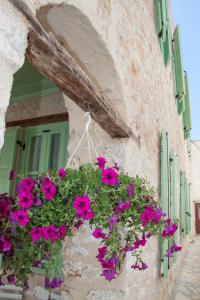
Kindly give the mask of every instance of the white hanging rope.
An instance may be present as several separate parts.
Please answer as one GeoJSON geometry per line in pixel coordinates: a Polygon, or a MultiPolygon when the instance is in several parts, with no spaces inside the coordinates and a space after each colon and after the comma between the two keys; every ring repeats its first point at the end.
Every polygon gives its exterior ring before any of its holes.
{"type": "Polygon", "coordinates": [[[98,156],[98,154],[96,150],[93,142],[91,137],[89,133],[89,128],[91,121],[91,117],[89,112],[87,112],[86,114],[85,112],[85,117],[88,117],[88,120],[86,124],[85,129],[82,136],[81,136],[80,140],[74,150],[65,168],[64,167],[65,171],[70,164],[71,163],[74,156],[83,140],[86,134],[87,139],[87,143],[89,156],[90,163],[92,162],[91,153],[91,144],[97,158],[98,156]]]}

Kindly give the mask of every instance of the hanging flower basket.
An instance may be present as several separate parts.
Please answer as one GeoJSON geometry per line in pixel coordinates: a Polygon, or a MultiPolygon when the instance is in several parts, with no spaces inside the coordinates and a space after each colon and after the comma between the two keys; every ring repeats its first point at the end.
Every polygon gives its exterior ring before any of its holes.
{"type": "Polygon", "coordinates": [[[62,266],[62,248],[63,240],[70,237],[86,222],[90,225],[93,237],[99,240],[101,244],[97,250],[97,259],[100,265],[99,275],[109,281],[119,276],[125,257],[128,252],[135,257],[135,263],[129,268],[143,270],[148,268],[147,264],[143,261],[141,251],[147,244],[151,236],[158,236],[162,239],[172,239],[171,246],[165,256],[172,257],[173,253],[182,250],[173,241],[173,236],[177,228],[177,220],[166,219],[165,213],[161,211],[158,203],[155,199],[154,191],[145,180],[137,176],[133,178],[121,171],[117,164],[107,167],[104,157],[98,157],[96,164],[85,164],[76,169],[67,168],[38,177],[33,179],[29,177],[22,180],[17,186],[17,199],[12,199],[6,194],[0,196],[0,215],[1,219],[0,252],[3,256],[3,271],[7,276],[8,282],[24,286],[32,275],[36,267],[44,271],[46,277],[45,284],[46,288],[57,288],[63,283],[62,266]]]}

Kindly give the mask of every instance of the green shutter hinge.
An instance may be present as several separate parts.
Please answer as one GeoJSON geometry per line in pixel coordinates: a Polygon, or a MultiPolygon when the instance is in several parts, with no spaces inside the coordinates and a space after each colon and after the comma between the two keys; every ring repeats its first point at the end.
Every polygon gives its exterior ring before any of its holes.
{"type": "Polygon", "coordinates": [[[24,152],[26,145],[26,144],[19,140],[17,140],[17,145],[19,145],[22,149],[24,152]]]}

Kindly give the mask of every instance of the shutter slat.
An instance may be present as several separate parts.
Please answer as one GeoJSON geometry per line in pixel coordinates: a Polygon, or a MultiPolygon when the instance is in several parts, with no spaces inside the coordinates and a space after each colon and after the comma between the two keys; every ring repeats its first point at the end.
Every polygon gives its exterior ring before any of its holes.
{"type": "Polygon", "coordinates": [[[185,226],[185,176],[184,172],[181,172],[180,175],[180,201],[181,199],[180,203],[181,207],[180,206],[181,214],[181,219],[180,217],[181,223],[180,225],[181,229],[181,235],[184,239],[186,233],[185,226]]]}
{"type": "Polygon", "coordinates": [[[191,121],[191,116],[190,105],[189,90],[188,77],[186,71],[185,74],[185,86],[186,90],[185,99],[185,110],[183,114],[184,128],[184,130],[186,133],[191,130],[192,126],[191,121]]]}
{"type": "MultiPolygon", "coordinates": [[[[169,160],[168,139],[168,134],[165,129],[164,131],[163,129],[161,136],[161,206],[162,210],[166,213],[167,216],[169,216],[169,177],[168,179],[169,173],[169,160]]],[[[169,247],[168,241],[166,238],[161,246],[161,256],[162,262],[161,267],[161,271],[164,277],[167,277],[168,275],[169,260],[168,259],[165,255],[169,247]]]]}
{"type": "MultiPolygon", "coordinates": [[[[183,62],[181,46],[180,28],[178,25],[175,29],[174,34],[174,41],[173,46],[175,69],[176,84],[177,90],[177,101],[183,101],[184,103],[185,89],[185,82],[183,66],[183,62]]],[[[182,113],[184,111],[184,107],[183,103],[181,103],[179,111],[179,113],[182,113]],[[181,110],[182,108],[182,112],[181,110]]]]}
{"type": "MultiPolygon", "coordinates": [[[[174,218],[179,218],[178,202],[177,191],[177,181],[178,183],[177,176],[177,157],[175,152],[174,152],[170,155],[171,169],[171,193],[172,211],[172,215],[169,217],[174,218]]],[[[179,230],[177,230],[175,234],[175,241],[177,245],[179,243],[179,239],[178,239],[180,232],[179,234],[179,230]]],[[[177,253],[175,253],[174,257],[173,262],[176,262],[177,258],[177,253]]]]}
{"type": "Polygon", "coordinates": [[[162,38],[163,42],[165,42],[167,37],[168,22],[167,17],[167,13],[166,0],[160,0],[161,4],[160,6],[161,8],[162,24],[162,38]]]}

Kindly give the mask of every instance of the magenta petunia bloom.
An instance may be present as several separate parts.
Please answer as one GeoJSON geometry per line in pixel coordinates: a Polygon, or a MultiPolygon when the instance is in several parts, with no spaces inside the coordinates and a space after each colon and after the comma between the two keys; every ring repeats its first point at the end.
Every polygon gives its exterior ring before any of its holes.
{"type": "Polygon", "coordinates": [[[43,183],[42,189],[42,193],[43,193],[47,201],[51,201],[55,197],[56,191],[56,186],[54,184],[49,178],[45,177],[43,183]]]}
{"type": "Polygon", "coordinates": [[[177,229],[177,225],[175,223],[171,223],[171,221],[172,220],[168,219],[166,221],[165,227],[162,233],[162,237],[166,237],[173,236],[177,229]]]}
{"type": "Polygon", "coordinates": [[[132,198],[134,195],[134,187],[133,183],[130,183],[127,189],[127,194],[129,198],[132,198]]]}
{"type": "Polygon", "coordinates": [[[74,226],[77,230],[78,229],[83,225],[83,222],[84,221],[80,220],[74,224],[74,226]]]}
{"type": "Polygon", "coordinates": [[[42,205],[42,200],[38,198],[35,202],[35,206],[37,207],[41,207],[42,205]]]}
{"type": "Polygon", "coordinates": [[[131,246],[128,245],[124,247],[123,250],[124,253],[131,252],[135,249],[133,248],[135,247],[131,246]]]}
{"type": "Polygon", "coordinates": [[[154,224],[158,224],[161,219],[162,216],[163,218],[166,214],[161,211],[160,209],[155,209],[152,207],[146,207],[140,217],[140,219],[142,222],[142,224],[144,227],[148,225],[149,223],[154,224]]]}
{"type": "Polygon", "coordinates": [[[109,230],[112,231],[114,226],[118,223],[119,219],[119,216],[116,214],[114,214],[110,217],[109,222],[109,230]]]}
{"type": "Polygon", "coordinates": [[[42,237],[43,231],[44,230],[40,227],[36,227],[38,228],[32,228],[30,232],[30,233],[32,240],[33,244],[35,242],[42,237]]]}
{"type": "Polygon", "coordinates": [[[13,212],[13,213],[11,217],[11,219],[18,223],[20,227],[26,227],[29,221],[28,214],[27,216],[27,212],[23,211],[17,211],[13,212]]]}
{"type": "Polygon", "coordinates": [[[103,271],[101,275],[102,276],[104,276],[106,280],[111,281],[116,278],[118,274],[117,274],[115,270],[113,269],[109,270],[111,269],[107,269],[103,270],[103,271]]]}
{"type": "Polygon", "coordinates": [[[101,264],[102,268],[107,269],[115,269],[116,267],[117,262],[117,258],[115,254],[114,253],[110,259],[103,259],[101,260],[101,264]]]}
{"type": "Polygon", "coordinates": [[[66,176],[67,174],[65,170],[66,169],[61,168],[63,169],[59,169],[58,172],[58,176],[61,178],[66,176]]]}
{"type": "Polygon", "coordinates": [[[45,287],[46,289],[51,288],[51,289],[58,288],[62,285],[63,281],[63,280],[58,278],[54,278],[51,280],[46,277],[45,278],[45,287]]]}
{"type": "Polygon", "coordinates": [[[114,186],[118,183],[118,173],[112,168],[107,168],[102,171],[102,182],[107,185],[114,186]]]}
{"type": "Polygon", "coordinates": [[[27,210],[32,206],[33,202],[33,197],[32,193],[27,190],[23,190],[19,192],[18,197],[19,198],[18,205],[24,209],[27,210]]]}
{"type": "Polygon", "coordinates": [[[48,226],[44,228],[43,229],[42,236],[44,240],[49,240],[53,239],[54,236],[57,231],[55,226],[53,225],[49,225],[51,226],[48,226]]]}
{"type": "Polygon", "coordinates": [[[58,234],[59,238],[61,238],[65,237],[66,234],[68,229],[67,228],[65,225],[61,225],[58,230],[58,234]]]}
{"type": "Polygon", "coordinates": [[[84,211],[81,212],[76,214],[75,217],[78,218],[82,218],[84,220],[89,220],[93,218],[94,216],[94,212],[90,210],[86,211],[88,210],[84,211]]]}
{"type": "Polygon", "coordinates": [[[15,274],[9,274],[7,277],[8,283],[11,284],[15,284],[16,283],[16,279],[14,275],[15,274]]]}
{"type": "Polygon", "coordinates": [[[96,239],[100,238],[104,239],[106,236],[102,231],[102,229],[95,229],[92,234],[96,239]]]}
{"type": "Polygon", "coordinates": [[[152,235],[149,231],[146,235],[146,239],[147,237],[149,239],[152,235]]]}
{"type": "Polygon", "coordinates": [[[0,217],[8,217],[8,216],[10,212],[10,201],[7,199],[2,199],[4,200],[0,200],[0,217]]]}
{"type": "Polygon", "coordinates": [[[139,240],[139,239],[134,242],[134,247],[132,248],[136,249],[140,247],[141,246],[145,246],[145,245],[147,241],[148,240],[143,239],[139,240]]]}
{"type": "Polygon", "coordinates": [[[28,177],[24,179],[18,184],[18,188],[21,190],[31,191],[34,187],[35,186],[35,182],[32,178],[28,177]]]}
{"type": "Polygon", "coordinates": [[[96,257],[100,263],[102,260],[103,260],[107,253],[107,248],[105,245],[104,247],[98,248],[98,251],[99,253],[96,257]]]}
{"type": "Polygon", "coordinates": [[[182,247],[178,246],[174,243],[167,251],[165,256],[168,257],[173,257],[175,252],[177,252],[181,251],[182,247]]]}
{"type": "Polygon", "coordinates": [[[89,211],[91,207],[91,203],[89,197],[86,195],[82,196],[82,197],[80,196],[76,197],[73,204],[73,208],[78,212],[76,213],[82,214],[84,212],[89,211]]]}
{"type": "Polygon", "coordinates": [[[99,169],[102,169],[102,171],[105,167],[105,165],[107,161],[104,157],[97,157],[96,160],[97,158],[97,163],[99,167],[99,169]]]}
{"type": "Polygon", "coordinates": [[[115,210],[117,214],[121,213],[126,210],[130,208],[131,204],[131,202],[130,201],[124,202],[120,201],[118,204],[118,205],[115,210]]]}
{"type": "Polygon", "coordinates": [[[9,240],[3,235],[0,237],[0,253],[7,252],[11,250],[12,246],[9,240]]]}

